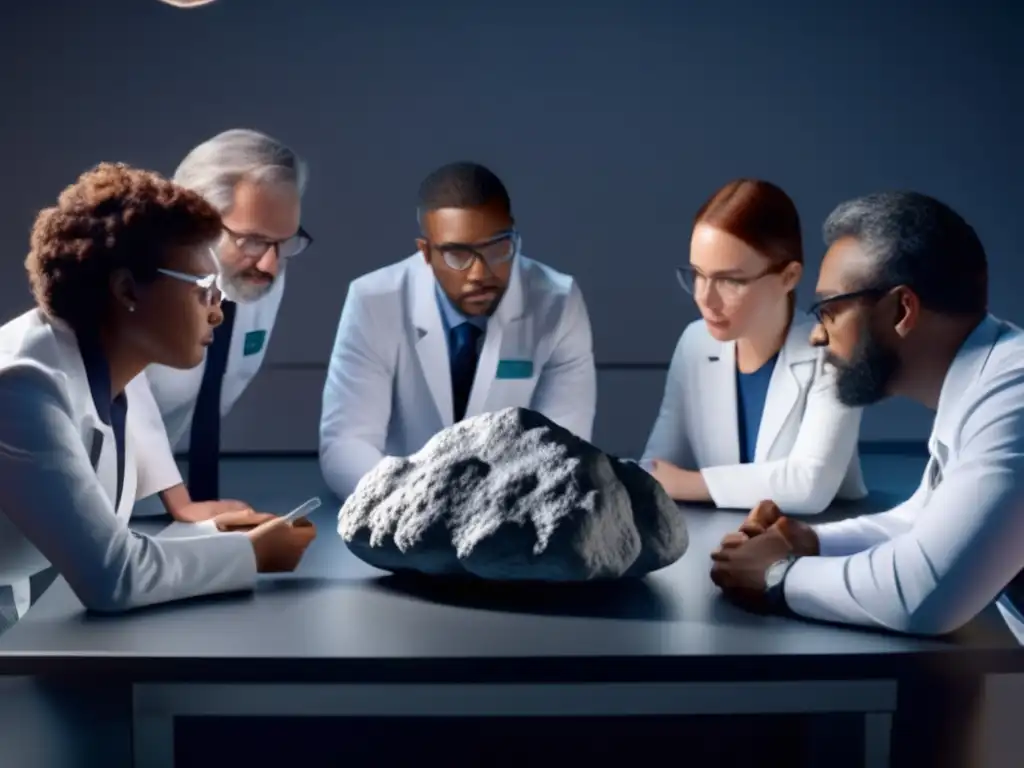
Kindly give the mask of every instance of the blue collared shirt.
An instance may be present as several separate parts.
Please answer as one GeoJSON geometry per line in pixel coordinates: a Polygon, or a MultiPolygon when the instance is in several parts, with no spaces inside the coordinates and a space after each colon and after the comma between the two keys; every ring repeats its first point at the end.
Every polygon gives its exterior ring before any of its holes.
{"type": "Polygon", "coordinates": [[[98,341],[84,336],[79,336],[79,346],[95,408],[101,421],[112,429],[115,442],[117,473],[116,497],[114,503],[115,509],[119,506],[123,487],[125,464],[125,428],[128,404],[124,391],[113,398],[109,367],[98,341]]]}
{"type": "Polygon", "coordinates": [[[453,348],[451,334],[452,329],[464,323],[468,322],[478,327],[482,333],[485,332],[488,320],[488,316],[468,316],[462,313],[449,299],[439,285],[435,283],[435,292],[443,326],[448,344],[449,356],[450,360],[453,353],[453,348]]]}

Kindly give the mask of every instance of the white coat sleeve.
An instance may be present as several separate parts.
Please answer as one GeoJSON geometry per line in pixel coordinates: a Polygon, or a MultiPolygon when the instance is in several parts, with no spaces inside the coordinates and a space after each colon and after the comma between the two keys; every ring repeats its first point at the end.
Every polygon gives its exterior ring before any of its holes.
{"type": "Polygon", "coordinates": [[[143,499],[183,483],[182,476],[174,457],[173,452],[159,408],[153,395],[145,371],[130,386],[128,413],[129,432],[134,450],[138,474],[136,499],[143,499]]]}
{"type": "Polygon", "coordinates": [[[646,467],[656,458],[685,469],[695,469],[695,460],[689,438],[685,414],[685,396],[686,337],[684,331],[676,345],[666,378],[662,400],[656,420],[642,455],[641,464],[646,467]]]}
{"type": "Polygon", "coordinates": [[[66,399],[50,375],[32,366],[10,367],[0,378],[0,510],[62,575],[85,606],[97,611],[119,612],[141,606],[209,594],[251,589],[257,577],[253,546],[243,533],[227,533],[164,541],[133,532],[117,515],[91,464],[81,436],[69,413],[66,399]]]}
{"type": "Polygon", "coordinates": [[[876,545],[909,531],[921,509],[925,486],[923,482],[912,497],[892,509],[882,512],[862,515],[813,526],[819,542],[819,551],[822,556],[845,556],[866,550],[876,545]]]}
{"type": "Polygon", "coordinates": [[[878,627],[914,634],[943,635],[962,627],[995,600],[1024,565],[1024,376],[1016,370],[990,385],[991,391],[971,409],[960,430],[958,451],[937,487],[928,493],[909,528],[863,551],[843,557],[809,557],[799,559],[789,571],[784,585],[788,606],[799,615],[818,620],[878,627]]]}
{"type": "Polygon", "coordinates": [[[388,335],[355,284],[349,287],[336,334],[323,393],[319,437],[319,455],[321,471],[328,487],[342,499],[352,493],[361,478],[383,458],[391,409],[394,380],[393,364],[385,359],[379,344],[371,339],[371,330],[388,335]]]}
{"type": "Polygon", "coordinates": [[[784,514],[795,516],[819,514],[831,505],[854,458],[857,448],[862,410],[845,406],[837,399],[834,370],[818,358],[818,370],[811,385],[795,443],[787,457],[776,460],[705,468],[701,470],[706,485],[714,503],[720,508],[749,509],[764,500],[773,500],[784,514]]]}
{"type": "Polygon", "coordinates": [[[569,293],[551,354],[540,372],[530,407],[586,441],[591,441],[596,407],[597,393],[596,370],[593,349],[592,331],[586,306],[578,285],[574,283],[569,293]]]}

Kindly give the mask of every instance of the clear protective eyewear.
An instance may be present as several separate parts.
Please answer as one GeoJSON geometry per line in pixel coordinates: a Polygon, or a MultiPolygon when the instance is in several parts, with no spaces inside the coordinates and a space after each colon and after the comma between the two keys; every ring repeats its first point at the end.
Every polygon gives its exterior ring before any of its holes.
{"type": "Polygon", "coordinates": [[[217,284],[218,274],[211,274],[204,276],[199,276],[158,267],[157,272],[168,277],[192,284],[201,289],[204,306],[209,307],[217,306],[221,303],[223,296],[217,284]]]}
{"type": "Polygon", "coordinates": [[[481,243],[473,244],[445,243],[434,246],[441,254],[446,265],[455,270],[463,271],[469,268],[475,259],[479,258],[490,268],[496,267],[508,262],[520,252],[521,240],[517,230],[510,230],[499,234],[481,243]]]}

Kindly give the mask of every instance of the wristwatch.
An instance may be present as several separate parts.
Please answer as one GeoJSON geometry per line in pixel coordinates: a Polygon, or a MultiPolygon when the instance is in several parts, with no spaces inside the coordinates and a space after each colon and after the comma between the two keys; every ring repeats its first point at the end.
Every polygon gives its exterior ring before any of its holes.
{"type": "Polygon", "coordinates": [[[784,588],[785,578],[792,566],[798,558],[796,554],[791,554],[786,557],[771,564],[765,571],[765,595],[772,610],[779,613],[786,613],[788,609],[785,598],[784,588]]]}

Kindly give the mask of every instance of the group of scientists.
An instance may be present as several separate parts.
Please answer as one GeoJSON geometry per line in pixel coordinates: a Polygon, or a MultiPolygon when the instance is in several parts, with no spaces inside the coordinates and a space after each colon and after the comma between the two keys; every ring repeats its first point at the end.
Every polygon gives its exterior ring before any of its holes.
{"type": "MultiPolygon", "coordinates": [[[[957,629],[994,602],[1015,634],[1024,637],[1024,346],[1023,331],[987,313],[987,254],[971,226],[946,204],[914,191],[877,193],[840,204],[823,224],[827,251],[817,278],[817,300],[805,315],[794,302],[804,267],[800,217],[789,195],[770,182],[740,178],[712,194],[694,216],[688,262],[677,275],[703,316],[683,330],[671,361],[660,410],[640,462],[674,499],[753,510],[710,556],[711,579],[745,608],[912,633],[939,634],[957,629]],[[856,453],[862,408],[894,395],[912,398],[936,411],[925,475],[912,498],[890,511],[817,525],[805,521],[834,502],[867,494],[856,453]]],[[[217,473],[220,423],[257,373],[267,351],[291,262],[313,242],[300,220],[308,167],[292,149],[255,130],[229,130],[199,145],[184,159],[171,179],[120,164],[102,164],[81,175],[35,222],[26,267],[37,307],[0,327],[0,631],[23,615],[34,598],[31,578],[50,568],[63,576],[86,607],[106,612],[253,586],[258,573],[293,570],[316,533],[313,525],[256,512],[245,501],[220,499],[217,473]],[[135,501],[156,495],[174,519],[195,523],[193,536],[147,537],[128,528],[135,501]],[[188,446],[188,483],[183,482],[172,453],[188,446]]],[[[431,173],[419,187],[416,252],[350,282],[323,390],[319,461],[328,487],[344,498],[383,456],[411,455],[447,425],[511,405],[533,409],[589,441],[598,394],[591,331],[585,300],[576,279],[524,255],[507,189],[494,173],[476,163],[451,163],[431,173]]]]}

